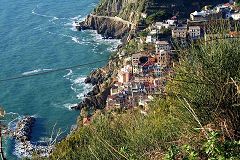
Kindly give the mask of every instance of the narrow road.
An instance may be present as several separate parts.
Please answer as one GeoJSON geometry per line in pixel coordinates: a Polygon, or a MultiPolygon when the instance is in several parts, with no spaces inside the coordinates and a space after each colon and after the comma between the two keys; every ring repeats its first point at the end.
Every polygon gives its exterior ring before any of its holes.
{"type": "Polygon", "coordinates": [[[106,16],[102,16],[90,14],[90,16],[102,18],[105,18],[110,19],[115,21],[119,21],[126,24],[130,25],[135,26],[135,24],[129,21],[127,21],[119,17],[115,16],[116,17],[106,16]]]}

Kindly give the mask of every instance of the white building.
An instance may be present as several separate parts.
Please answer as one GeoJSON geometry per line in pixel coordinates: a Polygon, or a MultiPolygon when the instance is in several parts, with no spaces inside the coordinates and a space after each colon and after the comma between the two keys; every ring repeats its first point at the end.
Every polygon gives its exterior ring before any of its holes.
{"type": "Polygon", "coordinates": [[[155,29],[154,29],[150,31],[150,35],[155,35],[159,32],[155,29]]]}
{"type": "Polygon", "coordinates": [[[169,19],[165,21],[167,24],[172,25],[176,25],[177,20],[175,20],[169,19]]]}
{"type": "Polygon", "coordinates": [[[207,12],[206,11],[202,11],[200,12],[196,11],[190,14],[190,20],[193,21],[206,21],[207,19],[207,12]]]}
{"type": "Polygon", "coordinates": [[[232,13],[231,16],[232,19],[233,17],[233,20],[240,20],[240,13],[232,13]]]}
{"type": "Polygon", "coordinates": [[[157,22],[156,21],[155,26],[158,30],[160,30],[164,28],[169,28],[169,24],[162,22],[157,22]]]}
{"type": "Polygon", "coordinates": [[[189,26],[188,33],[190,38],[192,39],[196,39],[200,38],[201,34],[201,30],[199,26],[189,26]]]}
{"type": "Polygon", "coordinates": [[[148,35],[146,38],[146,43],[155,43],[156,41],[156,36],[148,35]]]}
{"type": "Polygon", "coordinates": [[[167,29],[171,27],[175,27],[176,26],[176,22],[178,21],[174,20],[168,19],[170,20],[167,20],[163,22],[156,22],[155,24],[155,28],[157,28],[158,30],[165,29],[163,28],[167,29]]]}

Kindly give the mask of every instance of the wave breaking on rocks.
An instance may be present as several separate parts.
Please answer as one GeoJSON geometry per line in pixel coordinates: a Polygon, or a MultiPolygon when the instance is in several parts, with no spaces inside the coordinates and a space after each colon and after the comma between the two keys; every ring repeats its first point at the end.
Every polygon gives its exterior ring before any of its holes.
{"type": "Polygon", "coordinates": [[[53,145],[49,143],[50,144],[35,144],[31,142],[31,137],[32,127],[35,121],[36,121],[35,117],[31,116],[26,116],[17,122],[15,130],[13,132],[13,136],[16,141],[16,147],[15,145],[16,150],[15,151],[17,155],[18,156],[22,158],[23,157],[30,157],[34,154],[36,154],[42,157],[48,157],[52,151],[53,149],[53,145]]]}

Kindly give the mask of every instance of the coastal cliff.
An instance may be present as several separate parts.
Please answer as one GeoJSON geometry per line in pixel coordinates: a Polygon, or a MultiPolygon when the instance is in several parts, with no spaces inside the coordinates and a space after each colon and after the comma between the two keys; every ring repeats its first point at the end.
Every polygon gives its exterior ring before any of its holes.
{"type": "Polygon", "coordinates": [[[113,79],[117,76],[117,69],[119,64],[118,63],[118,58],[113,59],[115,60],[110,60],[105,67],[100,68],[91,72],[89,76],[85,79],[85,83],[93,85],[93,89],[85,95],[85,99],[76,106],[73,106],[72,109],[81,110],[87,110],[87,111],[90,115],[93,110],[93,112],[96,110],[105,108],[107,98],[110,93],[110,90],[114,81],[113,79]]]}
{"type": "Polygon", "coordinates": [[[102,0],[99,5],[95,8],[92,14],[88,15],[85,21],[81,22],[80,24],[80,28],[84,30],[87,29],[91,29],[95,30],[105,38],[124,39],[128,37],[128,35],[131,31],[135,32],[136,27],[141,17],[141,15],[144,10],[145,0],[102,0]]]}
{"type": "Polygon", "coordinates": [[[119,20],[119,18],[114,18],[103,16],[89,15],[84,22],[81,23],[82,29],[88,29],[97,30],[97,33],[102,35],[105,38],[109,38],[120,39],[126,37],[127,35],[130,31],[132,27],[132,24],[127,22],[128,21],[119,20]]]}

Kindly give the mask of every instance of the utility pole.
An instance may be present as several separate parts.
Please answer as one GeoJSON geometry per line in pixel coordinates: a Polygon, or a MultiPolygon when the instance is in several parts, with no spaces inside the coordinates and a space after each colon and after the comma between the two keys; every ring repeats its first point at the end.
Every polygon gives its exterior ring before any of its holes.
{"type": "MultiPolygon", "coordinates": [[[[3,140],[2,133],[2,128],[3,126],[0,120],[0,155],[2,160],[6,160],[6,158],[4,154],[3,147],[3,142],[2,144],[3,140]]],[[[0,109],[0,118],[3,118],[5,114],[5,112],[3,108],[1,106],[0,109]]]]}
{"type": "Polygon", "coordinates": [[[0,153],[2,160],[6,160],[5,156],[4,155],[3,149],[2,136],[2,126],[0,123],[0,153]]]}

